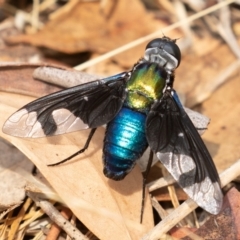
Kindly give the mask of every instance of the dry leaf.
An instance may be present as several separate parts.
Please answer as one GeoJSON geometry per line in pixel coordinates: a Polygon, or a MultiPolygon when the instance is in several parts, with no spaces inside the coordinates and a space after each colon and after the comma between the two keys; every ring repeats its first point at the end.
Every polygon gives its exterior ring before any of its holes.
{"type": "MultiPolygon", "coordinates": [[[[66,69],[66,68],[58,66],[47,64],[37,64],[19,63],[8,62],[4,63],[0,63],[1,78],[0,79],[0,90],[4,91],[9,92],[24,94],[31,96],[38,97],[54,92],[63,89],[52,85],[46,84],[40,81],[37,81],[33,79],[33,74],[34,70],[38,67],[44,66],[55,67],[61,69],[66,69]]],[[[21,101],[21,98],[18,100],[21,101]]]]}
{"type": "MultiPolygon", "coordinates": [[[[8,206],[6,210],[3,210],[1,206],[0,205],[1,210],[0,211],[1,211],[0,216],[1,221],[5,216],[13,210],[18,207],[23,203],[21,202],[17,203],[19,204],[13,204],[15,205],[8,206]]],[[[4,209],[6,205],[7,204],[4,204],[4,209]]]]}
{"type": "Polygon", "coordinates": [[[40,62],[42,58],[42,55],[39,50],[35,47],[27,45],[17,44],[19,45],[13,46],[4,46],[4,48],[0,48],[0,61],[3,62],[8,62],[12,61],[21,62],[29,62],[33,63],[40,62]]]}
{"type": "MultiPolygon", "coordinates": [[[[194,233],[198,236],[203,238],[204,239],[213,239],[224,240],[228,239],[235,240],[240,239],[240,223],[239,225],[240,213],[239,209],[240,193],[234,188],[233,187],[226,195],[224,199],[224,204],[222,209],[220,213],[216,216],[212,215],[208,221],[196,231],[194,233]]],[[[180,239],[189,240],[193,238],[186,237],[182,238],[180,239]]]]}
{"type": "Polygon", "coordinates": [[[17,204],[18,206],[22,202],[25,197],[25,192],[24,187],[26,182],[18,173],[19,169],[23,168],[26,172],[32,170],[33,164],[22,154],[14,147],[9,145],[4,141],[0,139],[1,162],[0,169],[0,175],[1,179],[0,186],[0,212],[9,208],[9,207],[17,204]]]}
{"type": "Polygon", "coordinates": [[[207,144],[209,150],[219,171],[220,172],[232,165],[240,156],[240,140],[239,136],[240,132],[240,124],[239,120],[240,112],[240,97],[239,93],[240,85],[239,76],[235,75],[231,80],[227,82],[215,91],[209,99],[204,102],[202,106],[203,114],[211,118],[211,123],[203,137],[207,144]]]}
{"type": "MultiPolygon", "coordinates": [[[[25,139],[8,136],[2,133],[1,136],[20,149],[38,168],[63,200],[79,219],[97,236],[101,239],[112,239],[112,235],[116,239],[138,239],[153,227],[152,210],[149,197],[147,197],[145,206],[143,224],[139,224],[140,217],[142,186],[142,176],[140,171],[137,166],[123,181],[117,182],[106,178],[102,172],[103,168],[101,158],[102,153],[101,149],[104,133],[103,129],[99,129],[93,139],[87,152],[66,163],[56,167],[48,167],[47,164],[57,162],[61,160],[75,152],[84,145],[89,131],[82,131],[48,138],[34,139],[25,139]]],[[[5,120],[15,111],[22,106],[18,103],[29,102],[33,98],[12,94],[0,93],[0,104],[1,114],[0,125],[2,126],[5,120]],[[10,106],[10,99],[21,99],[21,101],[12,101],[10,106]]]]}
{"type": "Polygon", "coordinates": [[[133,0],[131,1],[123,0],[114,2],[114,7],[110,15],[106,15],[102,12],[100,2],[86,2],[78,1],[77,4],[71,4],[71,8],[56,17],[51,21],[48,22],[42,30],[35,34],[29,35],[22,35],[10,37],[7,38],[7,42],[12,44],[21,43],[28,43],[33,45],[47,47],[59,51],[67,53],[72,53],[86,51],[90,51],[105,52],[122,45],[147,34],[161,27],[158,21],[154,20],[153,15],[147,12],[142,4],[139,0],[133,0]]]}
{"type": "Polygon", "coordinates": [[[221,84],[217,82],[217,75],[221,76],[223,71],[231,64],[236,60],[234,54],[230,51],[228,46],[216,40],[207,38],[201,39],[195,38],[195,42],[193,44],[195,53],[188,52],[184,54],[182,59],[181,64],[176,71],[175,89],[185,95],[186,101],[186,106],[191,107],[204,101],[206,95],[211,95],[221,84]],[[210,44],[211,50],[209,47],[210,44]]]}

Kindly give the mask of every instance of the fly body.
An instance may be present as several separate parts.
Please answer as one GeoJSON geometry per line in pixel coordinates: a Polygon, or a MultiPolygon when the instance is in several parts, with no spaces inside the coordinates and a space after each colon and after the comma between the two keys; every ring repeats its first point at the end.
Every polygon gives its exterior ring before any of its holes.
{"type": "Polygon", "coordinates": [[[163,164],[187,194],[209,213],[216,214],[220,211],[223,199],[219,177],[216,168],[208,151],[191,120],[185,111],[173,87],[174,74],[181,61],[181,53],[175,41],[167,37],[161,37],[153,40],[147,44],[143,58],[128,72],[124,72],[110,77],[73,87],[38,99],[24,106],[10,117],[3,126],[3,132],[18,137],[29,137],[33,138],[60,134],[89,128],[93,128],[84,148],[75,154],[60,162],[61,163],[86,150],[96,128],[107,123],[103,152],[104,175],[117,181],[123,179],[131,170],[135,164],[136,160],[140,158],[148,146],[151,150],[163,164]]]}

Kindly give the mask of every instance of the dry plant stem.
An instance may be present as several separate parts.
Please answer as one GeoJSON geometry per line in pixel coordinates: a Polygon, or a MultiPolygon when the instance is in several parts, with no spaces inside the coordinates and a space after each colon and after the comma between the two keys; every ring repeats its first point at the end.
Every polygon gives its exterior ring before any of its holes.
{"type": "Polygon", "coordinates": [[[27,195],[39,206],[40,206],[43,211],[49,216],[51,220],[63,229],[72,239],[81,240],[86,240],[85,236],[76,228],[59,213],[51,203],[46,200],[42,200],[38,198],[38,194],[30,192],[27,192],[27,195]]]}
{"type": "MultiPolygon", "coordinates": [[[[173,5],[175,10],[173,14],[177,16],[177,17],[180,21],[187,18],[187,11],[182,1],[178,0],[174,0],[176,1],[173,1],[173,5]]],[[[184,34],[185,35],[189,45],[193,44],[192,43],[192,32],[191,27],[189,22],[184,23],[186,24],[182,24],[180,28],[181,28],[184,34]]]]}
{"type": "MultiPolygon", "coordinates": [[[[71,217],[70,222],[73,226],[76,226],[76,220],[77,220],[76,216],[72,213],[71,217]]],[[[66,240],[71,240],[71,239],[67,234],[66,240]]],[[[86,233],[85,236],[87,239],[86,233]]]]}
{"type": "Polygon", "coordinates": [[[183,203],[176,209],[170,214],[166,217],[158,224],[146,235],[141,239],[144,240],[155,240],[159,239],[162,235],[162,234],[166,233],[171,229],[180,221],[185,217],[193,210],[199,206],[191,199],[188,199],[183,203]]]}
{"type": "Polygon", "coordinates": [[[7,229],[8,231],[8,225],[9,219],[11,219],[13,212],[14,211],[10,211],[7,216],[2,225],[2,227],[0,231],[0,239],[8,239],[5,237],[9,234],[6,233],[8,233],[7,229]]]}
{"type": "Polygon", "coordinates": [[[17,239],[21,240],[24,240],[25,234],[25,232],[28,230],[24,229],[21,229],[23,230],[18,231],[14,239],[14,240],[16,239],[19,240],[17,239]]]}
{"type": "MultiPolygon", "coordinates": [[[[174,208],[176,208],[180,205],[177,197],[175,189],[173,185],[169,185],[167,186],[168,190],[171,200],[172,203],[174,208]]],[[[162,168],[162,173],[164,177],[168,176],[169,174],[169,172],[164,168],[162,168]]]]}
{"type": "Polygon", "coordinates": [[[39,26],[39,0],[33,0],[33,5],[32,16],[31,23],[34,31],[36,32],[39,26]]]}
{"type": "MultiPolygon", "coordinates": [[[[35,237],[31,240],[37,240],[45,238],[44,237],[44,231],[42,231],[42,228],[36,235],[35,233],[35,237]]],[[[44,226],[44,229],[49,229],[50,228],[50,224],[46,224],[48,225],[44,226]]]]}
{"type": "Polygon", "coordinates": [[[34,211],[36,212],[32,213],[32,217],[26,220],[22,223],[21,224],[19,227],[19,230],[21,230],[25,228],[30,224],[36,220],[37,219],[41,217],[44,213],[42,210],[37,210],[39,211],[34,211]]]}
{"type": "MultiPolygon", "coordinates": [[[[174,185],[168,185],[167,187],[171,201],[175,210],[177,208],[180,206],[174,185]]],[[[183,220],[179,221],[178,225],[180,226],[184,226],[188,225],[187,220],[185,219],[181,219],[183,220]]],[[[168,171],[164,168],[162,168],[162,172],[164,177],[168,175],[169,175],[168,171]]]]}
{"type": "Polygon", "coordinates": [[[222,38],[224,39],[231,49],[237,58],[240,59],[240,48],[237,40],[233,33],[231,25],[231,21],[230,10],[228,6],[224,6],[219,12],[220,20],[218,24],[215,25],[217,25],[217,29],[222,38]]]}
{"type": "Polygon", "coordinates": [[[33,73],[33,77],[40,80],[60,86],[67,88],[71,87],[88,82],[98,79],[99,79],[99,76],[95,75],[89,74],[82,72],[73,71],[60,69],[52,67],[40,67],[36,69],[35,69],[33,73]]]}
{"type": "Polygon", "coordinates": [[[225,82],[233,73],[239,69],[240,65],[240,60],[238,60],[234,62],[218,74],[213,80],[202,89],[202,93],[200,95],[196,96],[196,100],[191,104],[194,105],[195,105],[204,101],[210,96],[212,95],[212,92],[225,82]]]}
{"type": "MultiPolygon", "coordinates": [[[[175,226],[178,222],[189,214],[195,209],[199,206],[193,201],[193,200],[189,198],[170,214],[165,218],[158,224],[146,235],[141,239],[144,240],[155,240],[159,239],[162,235],[163,234],[167,232],[175,226]]],[[[220,174],[220,179],[222,187],[223,187],[240,175],[240,158],[237,162],[220,174]]]]}
{"type": "Polygon", "coordinates": [[[0,220],[2,220],[6,215],[7,214],[11,211],[15,209],[16,208],[21,205],[22,202],[18,203],[14,205],[9,206],[8,209],[5,210],[0,213],[0,220]]]}
{"type": "Polygon", "coordinates": [[[195,20],[204,16],[219,9],[224,6],[228,5],[236,1],[237,0],[226,0],[206,9],[187,18],[177,22],[169,26],[159,30],[144,37],[140,38],[125,45],[107,53],[99,57],[86,62],[75,67],[76,70],[82,70],[94,65],[98,63],[114,56],[125,51],[143,43],[153,39],[162,35],[162,33],[166,33],[182,25],[195,20]]]}
{"type": "Polygon", "coordinates": [[[193,211],[194,223],[197,228],[201,227],[200,226],[196,213],[196,211],[193,211]]]}
{"type": "Polygon", "coordinates": [[[147,185],[149,192],[151,192],[155,190],[160,188],[165,187],[174,183],[175,182],[176,182],[174,178],[170,175],[169,176],[163,177],[157,180],[151,182],[147,184],[147,185]]]}
{"type": "Polygon", "coordinates": [[[163,218],[167,217],[168,213],[166,211],[159,203],[155,197],[153,197],[152,196],[151,201],[153,207],[157,212],[161,218],[161,219],[165,219],[163,218]]]}
{"type": "Polygon", "coordinates": [[[203,9],[207,7],[207,3],[206,1],[198,0],[193,1],[191,0],[181,0],[182,2],[190,6],[193,10],[197,12],[202,10],[203,9]]]}
{"type": "Polygon", "coordinates": [[[39,4],[39,12],[45,11],[47,9],[57,2],[57,0],[46,0],[42,2],[39,4]]]}
{"type": "Polygon", "coordinates": [[[26,213],[26,212],[31,204],[32,202],[32,201],[29,197],[23,205],[16,218],[12,224],[9,232],[8,239],[11,240],[15,238],[19,228],[21,222],[26,213]]]}
{"type": "MultiPolygon", "coordinates": [[[[46,240],[48,240],[57,239],[62,230],[61,227],[54,223],[53,223],[49,232],[47,235],[46,240]]],[[[61,212],[61,214],[65,219],[69,219],[71,217],[72,213],[68,208],[63,208],[61,212]]]]}

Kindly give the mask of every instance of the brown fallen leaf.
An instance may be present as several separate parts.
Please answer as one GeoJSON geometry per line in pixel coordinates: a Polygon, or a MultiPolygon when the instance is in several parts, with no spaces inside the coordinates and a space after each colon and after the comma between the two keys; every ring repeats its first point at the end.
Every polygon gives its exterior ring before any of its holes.
{"type": "MultiPolygon", "coordinates": [[[[216,216],[212,215],[208,221],[196,231],[195,230],[194,234],[203,239],[213,239],[224,240],[228,239],[235,240],[240,239],[240,213],[239,209],[240,193],[234,188],[232,188],[226,195],[224,199],[224,204],[222,209],[220,213],[216,216]]],[[[193,239],[189,237],[185,237],[180,239],[187,240],[193,239]]],[[[173,235],[177,238],[179,236],[173,235]]]]}
{"type": "MultiPolygon", "coordinates": [[[[27,62],[31,63],[40,62],[42,59],[42,55],[40,51],[40,50],[35,47],[29,45],[17,44],[19,45],[10,46],[6,45],[6,46],[0,48],[0,61],[3,62],[17,61],[18,62],[27,62]]],[[[0,34],[1,36],[1,31],[0,34]]]]}
{"type": "Polygon", "coordinates": [[[33,45],[47,47],[59,51],[67,53],[72,53],[86,51],[95,51],[100,53],[108,51],[124,44],[147,34],[161,27],[158,20],[154,20],[154,16],[146,11],[142,3],[138,0],[127,1],[127,0],[114,2],[114,7],[111,12],[111,14],[106,16],[102,11],[99,2],[85,2],[79,1],[75,4],[69,2],[70,8],[66,4],[67,11],[64,11],[52,20],[47,23],[42,30],[35,34],[14,36],[6,38],[7,42],[12,44],[21,43],[28,43],[33,45]]]}
{"type": "Polygon", "coordinates": [[[212,96],[202,104],[203,114],[211,118],[211,122],[209,125],[208,130],[203,136],[204,140],[205,140],[209,150],[220,173],[225,169],[234,164],[236,160],[240,157],[240,140],[239,136],[240,132],[240,124],[239,120],[240,112],[240,104],[239,106],[240,98],[239,91],[240,85],[239,76],[240,75],[236,74],[227,82],[216,90],[212,96]]]}
{"type": "Polygon", "coordinates": [[[226,68],[231,64],[235,62],[236,58],[227,45],[222,43],[218,40],[207,37],[201,38],[195,38],[193,45],[194,52],[187,52],[183,57],[181,63],[176,72],[175,87],[176,90],[184,95],[186,99],[186,107],[192,107],[201,103],[206,99],[205,96],[209,97],[215,90],[221,86],[221,82],[218,82],[217,75],[221,76],[226,68]]]}
{"type": "MultiPolygon", "coordinates": [[[[149,196],[147,196],[144,212],[143,225],[139,224],[140,217],[142,186],[142,176],[140,171],[137,166],[123,181],[117,182],[106,178],[102,172],[103,168],[101,158],[102,153],[101,149],[104,134],[104,130],[100,128],[94,137],[86,153],[80,155],[71,161],[56,167],[48,167],[47,164],[57,162],[61,160],[75,152],[84,145],[89,131],[81,131],[49,138],[31,139],[25,139],[8,136],[0,132],[0,136],[9,141],[23,152],[37,167],[67,205],[80,220],[97,236],[101,239],[117,239],[138,239],[153,227],[153,222],[152,211],[149,196]]],[[[22,106],[23,101],[26,103],[34,99],[29,97],[1,92],[0,97],[0,105],[1,113],[0,126],[2,126],[5,120],[15,111],[22,106]]]]}
{"type": "MultiPolygon", "coordinates": [[[[23,63],[8,62],[4,62],[0,64],[0,69],[1,73],[0,82],[0,90],[8,92],[23,94],[36,97],[40,97],[62,89],[62,88],[52,85],[44,83],[40,81],[36,81],[33,77],[33,73],[35,69],[42,66],[42,67],[46,66],[53,67],[60,69],[68,69],[63,67],[47,64],[40,64],[42,63],[37,64],[23,63]]],[[[21,98],[18,100],[21,101],[21,98]]]]}

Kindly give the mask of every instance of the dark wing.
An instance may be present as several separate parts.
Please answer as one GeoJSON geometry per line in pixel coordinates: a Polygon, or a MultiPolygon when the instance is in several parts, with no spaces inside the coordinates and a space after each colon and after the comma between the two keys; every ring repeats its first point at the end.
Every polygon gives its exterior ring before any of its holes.
{"type": "Polygon", "coordinates": [[[223,198],[218,174],[212,159],[204,143],[190,119],[184,110],[174,90],[167,90],[161,99],[153,105],[148,115],[146,122],[146,134],[150,148],[155,152],[158,158],[164,165],[187,194],[200,206],[207,211],[213,214],[217,214],[220,210],[222,205],[222,198],[223,198]]]}
{"type": "Polygon", "coordinates": [[[38,99],[24,106],[10,117],[5,123],[3,127],[3,132],[13,136],[34,138],[55,135],[90,128],[94,128],[107,123],[115,116],[122,107],[123,102],[125,99],[125,89],[126,81],[129,77],[127,72],[107,78],[80,85],[61,91],[54,93],[38,99]]]}

